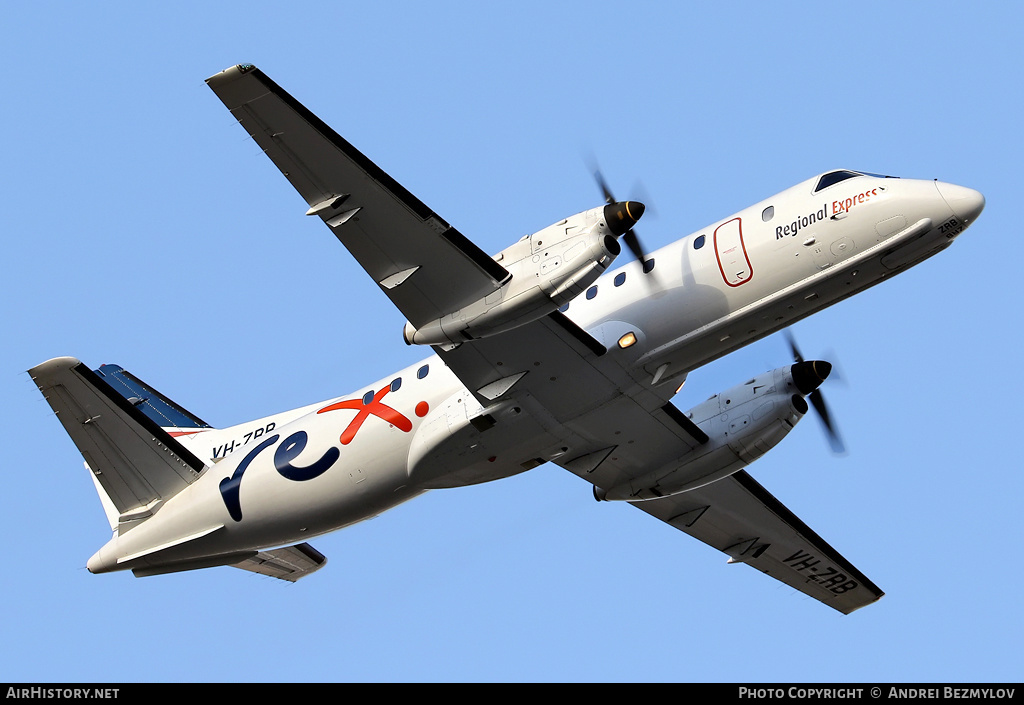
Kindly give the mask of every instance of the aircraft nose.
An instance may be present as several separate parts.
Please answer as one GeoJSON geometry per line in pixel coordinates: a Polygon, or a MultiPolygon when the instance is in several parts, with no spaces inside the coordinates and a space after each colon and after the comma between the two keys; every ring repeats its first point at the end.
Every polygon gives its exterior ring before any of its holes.
{"type": "Polygon", "coordinates": [[[964,225],[971,224],[981,213],[985,205],[985,197],[976,190],[944,182],[936,182],[937,189],[955,215],[959,217],[964,225]]]}

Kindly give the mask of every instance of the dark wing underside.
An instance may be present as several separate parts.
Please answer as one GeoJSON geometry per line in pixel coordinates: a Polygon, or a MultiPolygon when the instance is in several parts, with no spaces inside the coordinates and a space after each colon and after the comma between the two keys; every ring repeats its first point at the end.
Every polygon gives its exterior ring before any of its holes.
{"type": "Polygon", "coordinates": [[[305,200],[309,215],[318,215],[415,327],[455,311],[497,289],[509,276],[506,270],[387,174],[257,68],[237,65],[206,80],[210,87],[305,200]]]}
{"type": "Polygon", "coordinates": [[[728,555],[730,563],[745,563],[846,614],[876,601],[885,595],[878,587],[758,483],[744,470],[696,490],[656,500],[632,503],[636,507],[728,555]]]}

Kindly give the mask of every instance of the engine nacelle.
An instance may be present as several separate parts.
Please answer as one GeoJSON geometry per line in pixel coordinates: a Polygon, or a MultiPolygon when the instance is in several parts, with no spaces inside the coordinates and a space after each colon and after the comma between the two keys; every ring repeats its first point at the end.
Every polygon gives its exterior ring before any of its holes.
{"type": "Polygon", "coordinates": [[[809,410],[804,395],[811,393],[827,376],[831,366],[824,362],[808,361],[770,371],[712,397],[685,414],[709,437],[708,442],[687,453],[673,462],[638,476],[611,489],[595,488],[595,497],[600,500],[636,501],[659,498],[692,490],[728,476],[752,463],[778,444],[809,410]]]}
{"type": "Polygon", "coordinates": [[[403,334],[407,344],[455,344],[493,335],[522,325],[551,313],[586,289],[607,269],[621,250],[616,238],[629,230],[643,212],[643,204],[625,201],[585,211],[523,238],[494,257],[512,275],[501,288],[459,310],[416,328],[407,322],[403,334]]]}

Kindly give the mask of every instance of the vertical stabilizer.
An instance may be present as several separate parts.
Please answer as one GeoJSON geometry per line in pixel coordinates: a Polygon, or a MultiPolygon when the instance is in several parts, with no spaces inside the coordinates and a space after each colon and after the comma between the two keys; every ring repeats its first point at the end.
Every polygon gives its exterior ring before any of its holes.
{"type": "Polygon", "coordinates": [[[183,430],[211,429],[210,425],[171,400],[118,365],[104,364],[94,371],[112,388],[159,426],[166,429],[171,427],[183,430]]]}

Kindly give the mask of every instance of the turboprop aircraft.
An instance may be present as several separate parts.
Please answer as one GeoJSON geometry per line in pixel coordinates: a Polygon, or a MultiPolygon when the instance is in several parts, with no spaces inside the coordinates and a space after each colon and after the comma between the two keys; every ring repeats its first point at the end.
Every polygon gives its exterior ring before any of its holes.
{"type": "Polygon", "coordinates": [[[730,563],[745,563],[846,614],[882,597],[882,591],[750,476],[745,468],[780,442],[813,406],[824,411],[818,387],[830,373],[829,362],[803,360],[758,374],[684,412],[671,401],[689,372],[900,272],[944,249],[979,216],[985,204],[980,192],[951,184],[836,169],[816,176],[655,251],[645,253],[632,229],[644,212],[644,204],[607,197],[605,203],[552,224],[490,257],[253,65],[236,65],[207,79],[208,85],[305,200],[305,215],[320,218],[406,318],[404,343],[432,347],[430,357],[342,396],[227,428],[214,428],[118,366],[94,369],[72,358],[55,358],[29,371],[83,456],[114,534],[87,562],[91,573],[130,570],[141,576],[228,565],[293,581],[321,568],[326,560],[306,540],[369,518],[429,490],[503,479],[550,461],[590,483],[597,500],[625,502],[725,553],[730,563]],[[613,269],[622,239],[636,257],[613,269]]]}

